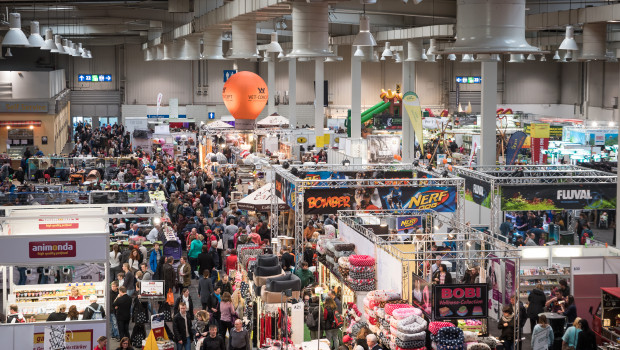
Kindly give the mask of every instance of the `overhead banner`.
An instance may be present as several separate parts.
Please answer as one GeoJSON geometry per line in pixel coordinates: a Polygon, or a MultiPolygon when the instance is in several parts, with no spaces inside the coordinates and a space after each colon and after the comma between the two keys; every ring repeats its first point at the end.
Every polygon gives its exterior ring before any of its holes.
{"type": "Polygon", "coordinates": [[[502,196],[501,209],[507,211],[551,210],[564,209],[616,209],[616,184],[587,184],[571,183],[573,184],[551,185],[505,186],[502,186],[501,198],[502,196]]]}
{"type": "MultiPolygon", "coordinates": [[[[549,138],[555,140],[561,140],[563,135],[563,126],[559,125],[549,125],[549,138]]],[[[524,131],[527,135],[531,133],[531,125],[533,125],[529,123],[525,123],[524,126],[524,131]]]]}
{"type": "Polygon", "coordinates": [[[390,136],[370,135],[367,137],[368,147],[368,159],[369,163],[381,163],[379,164],[392,163],[396,159],[400,157],[401,136],[390,136]]]}
{"type": "Polygon", "coordinates": [[[459,176],[465,179],[465,194],[464,198],[467,200],[475,202],[475,203],[485,207],[490,208],[491,198],[491,185],[487,182],[480,180],[474,178],[470,176],[460,174],[459,176]]]}
{"type": "Polygon", "coordinates": [[[547,156],[544,151],[548,149],[549,144],[550,126],[549,124],[532,124],[530,127],[531,144],[532,164],[547,164],[547,156]]]}
{"type": "Polygon", "coordinates": [[[519,131],[513,134],[510,138],[507,145],[506,154],[506,165],[514,165],[518,156],[519,152],[523,146],[527,138],[527,134],[523,132],[519,131]]]}
{"type": "Polygon", "coordinates": [[[304,214],[331,214],[335,213],[339,210],[353,209],[355,201],[355,189],[351,188],[335,188],[328,191],[324,189],[309,189],[304,192],[304,214]]]}
{"type": "Polygon", "coordinates": [[[402,98],[402,104],[411,122],[414,131],[415,137],[418,142],[420,146],[420,151],[424,153],[423,144],[422,112],[419,99],[417,95],[413,92],[409,91],[404,94],[402,98]]]}
{"type": "Polygon", "coordinates": [[[488,288],[487,284],[458,284],[454,285],[433,285],[433,320],[439,320],[462,319],[471,319],[486,318],[488,314],[487,308],[488,300],[488,288]]]}
{"type": "Polygon", "coordinates": [[[389,209],[412,209],[416,210],[431,209],[440,212],[453,212],[456,210],[457,194],[455,187],[401,187],[395,186],[393,187],[385,187],[377,188],[381,200],[382,208],[389,209]]]}
{"type": "Polygon", "coordinates": [[[397,220],[397,231],[411,230],[409,231],[414,230],[420,227],[421,227],[422,223],[421,217],[417,216],[413,216],[409,217],[398,217],[397,220]]]}
{"type": "Polygon", "coordinates": [[[291,209],[295,210],[295,186],[282,177],[281,175],[276,173],[275,178],[275,188],[276,196],[282,199],[291,209]]]}

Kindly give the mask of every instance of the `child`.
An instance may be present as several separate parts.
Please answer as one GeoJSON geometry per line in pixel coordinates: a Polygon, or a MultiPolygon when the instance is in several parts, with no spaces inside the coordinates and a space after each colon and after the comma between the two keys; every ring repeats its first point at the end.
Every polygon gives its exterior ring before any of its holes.
{"type": "Polygon", "coordinates": [[[514,346],[514,316],[513,311],[511,306],[505,306],[503,309],[503,315],[498,325],[498,327],[501,331],[500,341],[501,339],[504,343],[504,349],[509,350],[513,350],[514,346]]]}

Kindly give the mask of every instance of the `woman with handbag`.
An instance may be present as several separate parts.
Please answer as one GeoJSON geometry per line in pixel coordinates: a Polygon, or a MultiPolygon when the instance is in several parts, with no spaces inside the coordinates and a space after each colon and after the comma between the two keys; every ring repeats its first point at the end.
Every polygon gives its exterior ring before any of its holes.
{"type": "Polygon", "coordinates": [[[225,339],[227,331],[231,330],[233,326],[234,322],[238,317],[237,313],[233,305],[232,301],[231,294],[227,292],[224,292],[221,297],[220,310],[220,316],[221,326],[220,330],[221,334],[220,335],[225,339]]]}
{"type": "Polygon", "coordinates": [[[562,338],[563,341],[562,346],[562,350],[575,350],[577,344],[578,336],[581,331],[581,327],[580,322],[581,318],[577,317],[572,324],[572,326],[567,329],[562,338]]]}

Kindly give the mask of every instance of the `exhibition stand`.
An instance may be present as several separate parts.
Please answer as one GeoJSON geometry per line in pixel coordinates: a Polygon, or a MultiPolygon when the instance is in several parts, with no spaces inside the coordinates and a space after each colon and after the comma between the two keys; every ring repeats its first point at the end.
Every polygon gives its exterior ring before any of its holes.
{"type": "Polygon", "coordinates": [[[434,176],[411,164],[344,165],[327,164],[309,165],[287,165],[274,166],[275,176],[275,186],[271,209],[272,215],[271,224],[272,234],[275,238],[279,233],[278,224],[278,203],[275,198],[281,198],[295,213],[294,227],[295,251],[302,252],[305,240],[303,233],[306,215],[336,214],[338,210],[348,210],[371,211],[398,208],[414,210],[431,209],[449,214],[454,222],[459,222],[463,215],[462,194],[464,186],[463,179],[447,175],[443,177],[434,176]]]}
{"type": "Polygon", "coordinates": [[[93,295],[97,297],[97,303],[103,306],[109,315],[108,293],[107,289],[109,265],[108,259],[109,235],[105,214],[97,218],[97,213],[102,214],[106,208],[85,208],[81,206],[43,209],[36,207],[12,209],[2,221],[3,233],[0,238],[5,253],[0,258],[0,268],[2,272],[2,292],[4,312],[9,315],[9,305],[17,305],[19,312],[23,313],[28,323],[4,324],[0,326],[0,335],[4,341],[13,344],[34,341],[33,346],[22,348],[30,348],[39,343],[48,343],[59,339],[53,333],[60,331],[63,335],[60,339],[65,340],[64,334],[66,330],[68,343],[75,342],[88,343],[88,349],[95,344],[98,337],[106,334],[106,320],[76,321],[66,323],[46,322],[47,317],[59,306],[65,304],[67,310],[74,304],[80,313],[90,304],[89,297],[93,295]],[[25,269],[25,284],[16,285],[17,275],[17,267],[25,269]],[[40,275],[38,281],[32,276],[35,272],[40,275]],[[71,293],[77,288],[78,297],[71,293]],[[54,283],[56,277],[59,283],[54,283]]]}
{"type": "Polygon", "coordinates": [[[558,210],[583,210],[616,209],[616,175],[604,172],[571,165],[507,165],[505,166],[493,166],[453,167],[453,172],[465,180],[466,217],[465,221],[475,224],[489,225],[489,229],[496,238],[499,233],[499,226],[504,220],[503,212],[558,210]],[[490,215],[490,223],[486,220],[490,215]]]}

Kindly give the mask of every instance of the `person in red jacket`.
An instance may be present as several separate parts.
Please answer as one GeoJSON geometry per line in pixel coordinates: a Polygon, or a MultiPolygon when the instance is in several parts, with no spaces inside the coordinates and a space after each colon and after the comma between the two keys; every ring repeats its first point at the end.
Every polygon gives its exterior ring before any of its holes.
{"type": "Polygon", "coordinates": [[[97,343],[98,345],[93,349],[96,350],[106,350],[107,344],[107,339],[105,336],[101,336],[97,339],[97,343]]]}
{"type": "Polygon", "coordinates": [[[230,270],[236,270],[237,268],[238,257],[237,256],[237,252],[235,249],[231,249],[229,255],[226,259],[226,274],[229,274],[230,270]]]}

